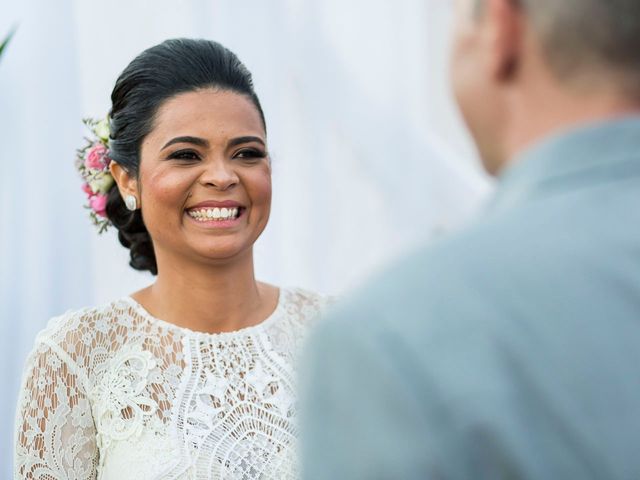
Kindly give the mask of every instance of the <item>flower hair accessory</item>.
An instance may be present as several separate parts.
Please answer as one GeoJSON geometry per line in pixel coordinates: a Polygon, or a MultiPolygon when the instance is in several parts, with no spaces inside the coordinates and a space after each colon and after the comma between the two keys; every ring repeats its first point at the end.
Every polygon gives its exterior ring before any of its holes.
{"type": "Polygon", "coordinates": [[[77,150],[76,161],[76,167],[84,181],[82,188],[87,195],[88,202],[84,207],[90,210],[90,215],[100,234],[106,231],[111,224],[106,214],[106,205],[109,192],[115,183],[109,169],[110,162],[108,146],[108,141],[110,132],[108,117],[102,120],[84,119],[83,123],[91,131],[91,137],[85,137],[86,143],[84,147],[77,150]]]}

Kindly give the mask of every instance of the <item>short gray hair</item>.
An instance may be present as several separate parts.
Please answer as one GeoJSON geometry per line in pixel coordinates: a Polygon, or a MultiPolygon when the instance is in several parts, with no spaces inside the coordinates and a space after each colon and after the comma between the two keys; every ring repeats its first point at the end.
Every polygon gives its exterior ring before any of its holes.
{"type": "Polygon", "coordinates": [[[596,75],[614,79],[625,93],[640,98],[640,0],[513,0],[521,5],[532,24],[540,39],[547,60],[552,70],[559,78],[569,80],[578,76],[596,75]]]}

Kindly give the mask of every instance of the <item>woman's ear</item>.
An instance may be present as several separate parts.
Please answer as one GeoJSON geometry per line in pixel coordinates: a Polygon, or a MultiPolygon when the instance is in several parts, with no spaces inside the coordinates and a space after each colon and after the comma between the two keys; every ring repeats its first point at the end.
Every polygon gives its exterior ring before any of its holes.
{"type": "Polygon", "coordinates": [[[117,185],[121,195],[124,199],[128,195],[134,196],[139,204],[138,184],[137,179],[129,174],[127,170],[115,161],[111,161],[109,168],[112,175],[117,185]]]}

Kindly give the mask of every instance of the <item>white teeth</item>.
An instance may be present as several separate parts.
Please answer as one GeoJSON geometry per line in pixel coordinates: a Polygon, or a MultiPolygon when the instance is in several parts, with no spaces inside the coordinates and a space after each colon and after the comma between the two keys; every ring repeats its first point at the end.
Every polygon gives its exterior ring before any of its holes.
{"type": "Polygon", "coordinates": [[[222,220],[226,220],[238,218],[239,208],[215,208],[207,208],[196,210],[188,211],[189,216],[199,221],[222,220]]]}

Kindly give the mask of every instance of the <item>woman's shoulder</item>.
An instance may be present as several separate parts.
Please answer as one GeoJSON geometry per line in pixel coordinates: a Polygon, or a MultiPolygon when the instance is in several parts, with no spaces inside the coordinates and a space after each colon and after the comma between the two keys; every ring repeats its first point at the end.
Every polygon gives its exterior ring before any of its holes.
{"type": "Polygon", "coordinates": [[[50,319],[46,327],[37,334],[31,355],[46,354],[49,350],[71,362],[91,370],[96,363],[107,358],[125,345],[140,339],[148,333],[145,327],[144,318],[137,314],[135,307],[131,301],[127,301],[127,297],[97,305],[71,310],[50,319]]]}
{"type": "Polygon", "coordinates": [[[123,321],[123,317],[127,316],[127,311],[130,307],[125,298],[112,301],[94,306],[89,306],[76,309],[71,309],[61,314],[51,318],[44,329],[40,331],[36,338],[36,341],[57,341],[70,335],[79,336],[85,335],[89,332],[105,332],[122,323],[127,324],[132,324],[132,322],[123,321]]]}

